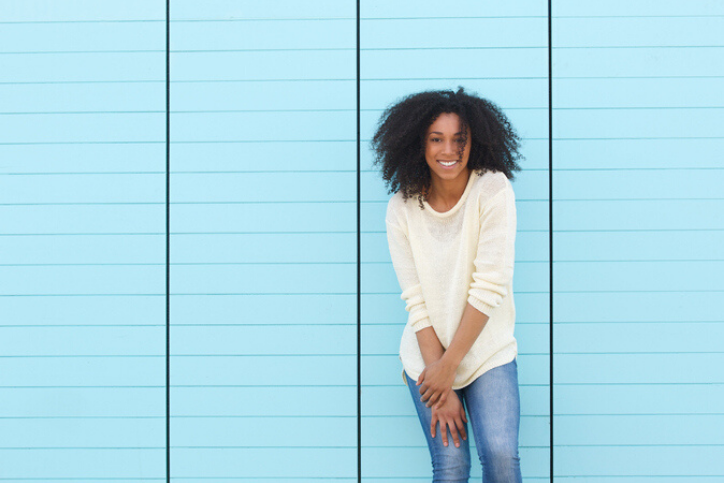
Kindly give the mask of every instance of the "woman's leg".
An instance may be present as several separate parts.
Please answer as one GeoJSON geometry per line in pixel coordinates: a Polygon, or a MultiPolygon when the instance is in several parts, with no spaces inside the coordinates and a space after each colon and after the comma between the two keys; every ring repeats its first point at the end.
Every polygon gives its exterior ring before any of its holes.
{"type": "Polygon", "coordinates": [[[516,358],[509,363],[489,370],[463,389],[468,418],[472,426],[479,458],[483,468],[483,483],[522,483],[518,445],[520,418],[520,404],[516,358]]]}
{"type": "MultiPolygon", "coordinates": [[[[430,451],[433,469],[433,483],[443,482],[468,483],[470,471],[470,452],[468,439],[464,440],[460,436],[460,447],[455,447],[450,431],[446,428],[448,435],[448,447],[444,446],[439,424],[436,430],[436,435],[433,440],[430,431],[432,416],[432,409],[427,407],[420,399],[419,387],[415,385],[416,381],[406,374],[407,383],[430,451]]],[[[460,399],[462,404],[462,395],[460,391],[455,391],[460,399]]],[[[467,424],[465,430],[467,434],[467,424]]]]}

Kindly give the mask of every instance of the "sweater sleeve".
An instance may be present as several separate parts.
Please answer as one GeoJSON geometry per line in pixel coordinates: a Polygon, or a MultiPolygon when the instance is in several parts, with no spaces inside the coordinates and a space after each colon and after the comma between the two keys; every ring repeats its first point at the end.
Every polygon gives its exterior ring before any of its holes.
{"type": "Polygon", "coordinates": [[[404,229],[388,217],[386,219],[386,226],[389,249],[393,265],[402,293],[400,298],[406,302],[405,310],[409,312],[408,323],[415,333],[432,325],[423,296],[408,237],[404,229]]]}
{"type": "Polygon", "coordinates": [[[468,294],[468,302],[479,311],[489,316],[508,294],[507,286],[513,278],[514,260],[515,256],[514,252],[517,219],[516,215],[515,196],[512,187],[508,186],[483,205],[480,217],[480,229],[476,257],[474,262],[475,268],[468,294]]]}

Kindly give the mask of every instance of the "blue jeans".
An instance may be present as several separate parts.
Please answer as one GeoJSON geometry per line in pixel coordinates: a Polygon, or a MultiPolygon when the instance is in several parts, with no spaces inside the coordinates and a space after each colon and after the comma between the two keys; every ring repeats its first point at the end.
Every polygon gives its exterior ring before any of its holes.
{"type": "MultiPolygon", "coordinates": [[[[520,418],[520,404],[516,358],[511,362],[487,371],[466,387],[454,391],[463,403],[466,410],[467,418],[472,426],[479,459],[483,469],[483,483],[522,483],[518,445],[520,418]]],[[[430,431],[432,412],[420,398],[419,385],[405,372],[407,384],[413,399],[431,454],[433,470],[433,482],[468,482],[470,474],[470,453],[469,440],[464,440],[460,437],[460,447],[456,447],[448,429],[448,447],[444,446],[439,424],[436,429],[436,438],[432,438],[430,431]]],[[[469,438],[470,434],[465,423],[465,430],[469,438]]]]}

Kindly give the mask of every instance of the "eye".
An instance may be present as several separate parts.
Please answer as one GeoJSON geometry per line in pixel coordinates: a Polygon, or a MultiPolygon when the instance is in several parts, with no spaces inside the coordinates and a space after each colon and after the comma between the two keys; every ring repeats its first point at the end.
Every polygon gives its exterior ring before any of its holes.
{"type": "Polygon", "coordinates": [[[439,142],[440,140],[440,138],[432,138],[431,137],[430,142],[436,143],[434,142],[439,142]]]}
{"type": "Polygon", "coordinates": [[[465,144],[465,140],[461,138],[456,139],[456,141],[458,144],[465,144]]]}

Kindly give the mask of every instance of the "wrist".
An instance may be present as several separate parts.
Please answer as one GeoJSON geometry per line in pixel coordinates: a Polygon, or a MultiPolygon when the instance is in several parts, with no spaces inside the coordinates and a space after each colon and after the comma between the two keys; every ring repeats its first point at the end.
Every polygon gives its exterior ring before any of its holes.
{"type": "Polygon", "coordinates": [[[460,364],[461,359],[457,358],[454,352],[450,352],[449,350],[446,350],[440,359],[440,362],[452,372],[455,372],[460,364]]]}

